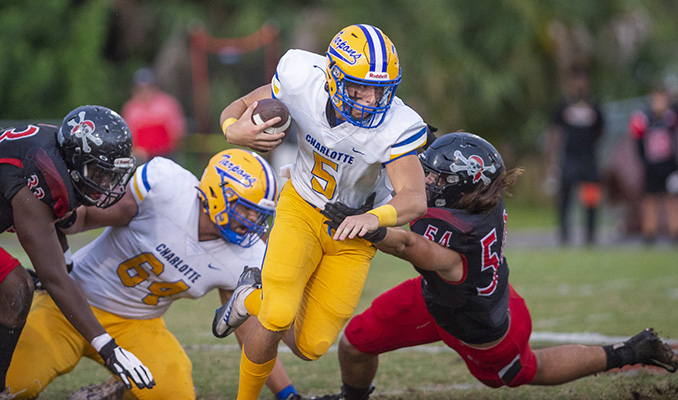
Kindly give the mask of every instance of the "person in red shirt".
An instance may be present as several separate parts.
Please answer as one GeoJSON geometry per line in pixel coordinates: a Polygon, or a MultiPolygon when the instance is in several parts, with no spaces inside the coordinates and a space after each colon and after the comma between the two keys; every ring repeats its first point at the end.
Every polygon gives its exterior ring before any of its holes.
{"type": "Polygon", "coordinates": [[[186,134],[186,121],[181,105],[174,97],[164,92],[156,85],[154,73],[148,68],[142,68],[135,73],[133,80],[134,84],[132,97],[123,106],[121,114],[128,124],[133,136],[135,157],[142,163],[156,156],[161,156],[169,158],[173,158],[178,142],[186,134]]]}

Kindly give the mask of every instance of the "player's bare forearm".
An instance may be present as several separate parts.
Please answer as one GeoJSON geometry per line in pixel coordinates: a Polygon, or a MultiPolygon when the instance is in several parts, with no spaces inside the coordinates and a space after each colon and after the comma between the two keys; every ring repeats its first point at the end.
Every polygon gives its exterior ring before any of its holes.
{"type": "Polygon", "coordinates": [[[393,161],[386,165],[386,170],[396,193],[392,200],[388,203],[397,210],[397,217],[395,225],[398,226],[405,224],[425,214],[427,209],[424,174],[423,169],[416,155],[408,155],[393,161]]]}
{"type": "Polygon", "coordinates": [[[15,227],[18,239],[31,261],[40,281],[58,306],[71,323],[88,341],[105,332],[103,328],[94,316],[78,284],[70,278],[67,272],[61,244],[58,239],[51,209],[46,205],[35,198],[28,188],[23,189],[12,198],[15,227]]]}
{"type": "Polygon", "coordinates": [[[125,226],[133,219],[139,209],[133,194],[131,184],[128,184],[127,190],[124,196],[114,205],[107,208],[100,208],[93,206],[81,206],[76,209],[77,213],[77,218],[74,224],[70,227],[65,229],[60,229],[65,233],[71,235],[84,231],[106,226],[125,226]]]}
{"type": "Polygon", "coordinates": [[[263,133],[265,129],[279,122],[280,118],[274,118],[262,124],[257,125],[252,122],[252,114],[259,100],[272,97],[271,92],[271,85],[267,84],[262,86],[233,102],[222,111],[220,118],[220,123],[225,137],[228,142],[235,145],[250,148],[258,151],[265,152],[272,150],[278,146],[282,141],[285,135],[284,133],[274,134],[263,133]]]}
{"type": "Polygon", "coordinates": [[[375,244],[375,247],[379,250],[386,253],[408,261],[407,256],[408,250],[413,247],[415,242],[413,237],[409,237],[411,232],[399,227],[395,227],[391,228],[387,228],[387,232],[385,238],[380,242],[375,244]]]}
{"type": "Polygon", "coordinates": [[[426,202],[426,195],[423,188],[406,188],[399,191],[389,203],[391,205],[396,209],[397,215],[396,226],[400,226],[408,223],[415,219],[424,215],[427,209],[426,202]]]}
{"type": "Polygon", "coordinates": [[[376,248],[381,251],[395,256],[411,263],[422,269],[433,271],[437,271],[446,279],[450,281],[456,282],[462,279],[464,271],[462,257],[458,252],[431,241],[418,234],[399,227],[388,228],[386,236],[382,241],[375,244],[376,248]]]}
{"type": "Polygon", "coordinates": [[[77,217],[75,223],[71,226],[67,228],[61,228],[61,231],[69,235],[75,234],[89,230],[107,226],[124,226],[128,224],[136,214],[138,207],[132,195],[128,190],[124,197],[116,204],[108,208],[104,209],[93,206],[81,206],[77,208],[77,217]]]}

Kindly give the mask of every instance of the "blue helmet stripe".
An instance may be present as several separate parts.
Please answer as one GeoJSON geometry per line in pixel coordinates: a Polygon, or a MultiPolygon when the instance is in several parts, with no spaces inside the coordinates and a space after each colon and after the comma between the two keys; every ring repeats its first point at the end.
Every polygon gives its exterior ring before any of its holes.
{"type": "Polygon", "coordinates": [[[264,196],[267,200],[275,201],[275,197],[277,194],[277,182],[274,174],[272,169],[269,164],[268,165],[262,157],[255,153],[252,153],[261,165],[265,173],[266,179],[266,192],[264,196]]]}
{"type": "Polygon", "coordinates": [[[370,54],[370,70],[373,72],[387,72],[387,58],[386,45],[382,34],[373,26],[360,24],[358,25],[365,35],[369,46],[370,54]],[[380,67],[380,71],[376,69],[380,67]]]}

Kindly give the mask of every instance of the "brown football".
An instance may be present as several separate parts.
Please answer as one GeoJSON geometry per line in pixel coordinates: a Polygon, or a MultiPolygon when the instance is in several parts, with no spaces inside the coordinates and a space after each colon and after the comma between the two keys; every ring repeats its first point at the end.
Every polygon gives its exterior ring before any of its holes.
{"type": "Polygon", "coordinates": [[[276,99],[271,98],[269,99],[262,99],[258,101],[258,105],[254,110],[252,116],[252,121],[255,125],[259,125],[275,117],[281,117],[281,121],[264,130],[265,133],[274,134],[285,132],[287,135],[290,131],[292,119],[288,109],[282,102],[276,99]]]}

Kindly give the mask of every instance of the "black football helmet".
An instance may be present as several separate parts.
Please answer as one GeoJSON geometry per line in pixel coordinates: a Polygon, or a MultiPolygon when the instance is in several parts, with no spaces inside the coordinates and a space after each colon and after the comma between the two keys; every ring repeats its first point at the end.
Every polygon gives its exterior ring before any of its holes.
{"type": "Polygon", "coordinates": [[[419,157],[427,177],[427,202],[429,207],[443,207],[454,208],[464,194],[472,192],[482,185],[486,186],[493,182],[505,169],[504,163],[500,154],[488,141],[474,134],[463,132],[453,132],[437,138],[419,157]]]}
{"type": "Polygon", "coordinates": [[[127,184],[135,168],[135,160],[132,155],[133,141],[129,127],[120,115],[106,107],[98,106],[82,106],[73,110],[65,117],[57,134],[57,142],[62,156],[68,168],[76,195],[81,203],[88,206],[95,205],[101,208],[109,207],[119,200],[125,193],[127,184]]]}

